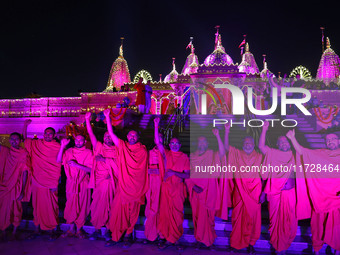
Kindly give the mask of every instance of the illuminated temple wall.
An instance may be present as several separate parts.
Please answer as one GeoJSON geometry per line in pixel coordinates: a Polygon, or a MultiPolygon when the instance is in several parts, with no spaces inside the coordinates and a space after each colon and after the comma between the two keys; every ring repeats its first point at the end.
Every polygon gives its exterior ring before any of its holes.
{"type": "MultiPolygon", "coordinates": [[[[81,93],[80,97],[50,97],[36,98],[14,99],[0,99],[0,135],[4,137],[11,132],[17,132],[22,133],[25,119],[31,119],[32,123],[28,127],[28,137],[32,137],[35,135],[40,139],[43,134],[43,130],[48,127],[53,127],[59,133],[64,132],[65,126],[72,122],[78,125],[84,122],[84,114],[88,111],[97,113],[109,108],[115,108],[118,103],[122,103],[124,98],[128,97],[130,101],[129,109],[136,110],[135,104],[137,93],[136,91],[128,91],[130,92],[109,93],[105,92],[91,93],[81,93]]],[[[160,114],[165,112],[168,107],[169,95],[175,100],[177,96],[168,83],[165,87],[159,86],[152,96],[152,103],[154,106],[150,114],[160,114]]],[[[0,143],[2,143],[0,136],[0,143]]]]}
{"type": "MultiPolygon", "coordinates": [[[[31,118],[32,122],[28,129],[28,136],[32,137],[35,135],[42,138],[43,130],[47,127],[52,126],[59,133],[64,132],[65,126],[72,122],[78,125],[84,122],[84,114],[88,111],[97,113],[102,111],[107,108],[115,108],[118,103],[122,103],[124,98],[128,97],[130,101],[129,109],[135,112],[136,91],[110,93],[105,92],[91,93],[83,93],[78,97],[50,97],[36,98],[14,99],[0,99],[0,135],[3,136],[12,132],[22,132],[24,121],[31,118]]],[[[244,73],[239,73],[233,66],[228,68],[227,72],[221,69],[227,67],[209,67],[200,69],[201,73],[183,76],[180,76],[178,81],[174,83],[162,83],[156,82],[152,84],[153,89],[151,114],[173,114],[168,110],[172,107],[183,103],[184,98],[189,92],[188,88],[192,86],[191,91],[198,95],[194,98],[197,108],[196,113],[200,113],[200,99],[199,95],[203,92],[196,88],[195,82],[213,85],[216,83],[230,83],[240,87],[249,86],[253,87],[255,94],[260,95],[268,84],[268,80],[249,76],[244,73]]],[[[321,90],[311,89],[312,98],[316,97],[320,101],[322,100],[325,106],[332,106],[336,105],[340,108],[340,95],[339,84],[337,89],[331,89],[327,87],[321,90]]],[[[223,98],[226,103],[230,114],[231,108],[230,94],[217,89],[218,94],[223,98]]],[[[208,107],[213,104],[212,98],[208,98],[208,107]]],[[[257,110],[259,105],[260,100],[254,100],[257,110]]],[[[129,85],[131,90],[134,84],[129,85]]],[[[317,80],[309,82],[321,82],[317,80]]]]}

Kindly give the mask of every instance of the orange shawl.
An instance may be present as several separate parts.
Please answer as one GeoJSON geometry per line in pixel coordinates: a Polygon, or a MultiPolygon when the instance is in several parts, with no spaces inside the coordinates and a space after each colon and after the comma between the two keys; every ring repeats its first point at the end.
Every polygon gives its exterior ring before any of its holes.
{"type": "Polygon", "coordinates": [[[37,140],[33,139],[26,139],[24,143],[25,147],[29,154],[31,158],[32,172],[33,177],[32,182],[34,185],[46,188],[57,188],[60,176],[61,170],[61,164],[56,162],[57,155],[60,148],[60,144],[55,141],[47,142],[41,139],[37,140]]]}
{"type": "Polygon", "coordinates": [[[16,149],[11,147],[8,152],[7,156],[4,162],[5,163],[1,169],[0,167],[0,197],[9,194],[14,188],[15,190],[12,200],[15,200],[20,194],[22,190],[22,175],[25,170],[28,171],[27,180],[24,192],[24,197],[22,201],[26,202],[30,200],[30,172],[29,159],[28,154],[26,150],[22,148],[16,149]]]}
{"type": "Polygon", "coordinates": [[[69,148],[65,153],[63,157],[63,163],[67,179],[66,184],[66,193],[78,194],[80,191],[80,187],[83,181],[88,182],[89,180],[89,174],[84,171],[76,167],[70,166],[67,162],[71,160],[75,160],[79,164],[92,168],[93,162],[93,156],[92,151],[84,147],[80,148],[69,148]]]}
{"type": "Polygon", "coordinates": [[[118,179],[119,187],[123,201],[128,203],[138,201],[143,204],[145,200],[145,194],[148,189],[148,175],[147,168],[148,164],[147,151],[144,145],[139,142],[131,146],[127,141],[119,140],[119,146],[117,147],[118,155],[118,179]]]}

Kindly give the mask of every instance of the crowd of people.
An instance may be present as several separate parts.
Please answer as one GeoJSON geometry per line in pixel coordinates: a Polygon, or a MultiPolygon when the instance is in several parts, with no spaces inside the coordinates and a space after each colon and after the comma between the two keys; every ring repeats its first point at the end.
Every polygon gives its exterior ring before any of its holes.
{"type": "Polygon", "coordinates": [[[231,217],[232,229],[230,236],[230,251],[246,248],[251,255],[255,253],[254,245],[261,235],[261,203],[268,200],[270,243],[278,254],[284,254],[295,238],[299,220],[311,218],[312,244],[315,254],[319,254],[324,242],[330,246],[340,255],[340,178],[320,178],[319,172],[307,171],[306,165],[316,164],[340,166],[340,140],[336,133],[326,134],[326,148],[313,150],[302,147],[295,137],[295,131],[291,130],[277,139],[277,148],[268,147],[265,141],[270,123],[265,121],[259,141],[259,153],[255,148],[254,138],[250,136],[244,138],[242,148],[233,147],[229,143],[230,125],[225,125],[223,140],[218,129],[212,129],[219,151],[214,151],[209,148],[209,140],[203,136],[197,137],[197,150],[191,153],[190,157],[181,151],[181,141],[173,136],[169,142],[169,149],[163,143],[163,137],[159,130],[160,118],[154,118],[154,137],[155,147],[148,151],[144,145],[139,142],[138,130],[131,130],[123,141],[112,129],[109,110],[105,110],[104,114],[107,122],[107,130],[102,141],[98,141],[91,127],[91,113],[86,113],[85,117],[87,129],[92,146],[92,150],[85,148],[85,137],[81,135],[74,136],[74,146],[69,148],[70,139],[62,139],[59,144],[55,139],[56,131],[52,128],[45,128],[43,139],[29,139],[26,134],[12,133],[9,140],[11,147],[0,146],[0,228],[2,237],[9,225],[13,225],[12,237],[14,238],[22,217],[22,201],[32,200],[34,225],[37,229],[26,238],[34,239],[44,231],[49,232],[51,241],[58,238],[56,230],[59,223],[58,212],[58,183],[63,165],[66,176],[66,205],[63,216],[70,227],[60,238],[72,237],[87,238],[88,234],[83,229],[87,216],[91,213],[91,222],[96,230],[88,237],[94,241],[102,235],[101,228],[106,226],[106,246],[112,246],[121,240],[126,249],[133,244],[133,231],[138,219],[141,205],[146,203],[145,242],[157,242],[158,249],[163,250],[174,244],[179,250],[184,249],[178,241],[183,234],[184,202],[187,196],[191,204],[194,235],[197,241],[197,250],[204,246],[214,249],[214,242],[217,236],[215,230],[215,216],[228,221],[228,208],[233,208],[231,217]],[[245,172],[239,170],[245,166],[270,166],[302,167],[302,171],[245,172]],[[213,166],[217,164],[235,166],[237,170],[231,173],[215,172],[208,176],[196,171],[196,166],[213,166]],[[23,139],[24,147],[19,146],[23,139]]]}

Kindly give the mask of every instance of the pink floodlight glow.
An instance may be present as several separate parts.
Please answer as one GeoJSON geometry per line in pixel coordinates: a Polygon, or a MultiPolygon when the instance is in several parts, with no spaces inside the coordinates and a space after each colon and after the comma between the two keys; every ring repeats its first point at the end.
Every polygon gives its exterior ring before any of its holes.
{"type": "Polygon", "coordinates": [[[211,65],[216,64],[229,65],[233,64],[233,61],[231,57],[227,54],[221,51],[215,51],[207,57],[204,62],[205,65],[211,65]]]}
{"type": "Polygon", "coordinates": [[[221,37],[221,36],[218,31],[219,26],[217,26],[217,32],[215,35],[215,48],[212,54],[211,54],[205,59],[204,63],[206,66],[215,64],[220,65],[229,65],[233,64],[233,61],[231,57],[226,53],[225,49],[222,44],[221,37]]]}
{"type": "Polygon", "coordinates": [[[253,55],[249,50],[249,45],[247,42],[246,46],[246,50],[245,52],[242,56],[242,61],[240,65],[239,66],[239,70],[240,72],[244,72],[248,74],[252,74],[259,73],[259,69],[253,55]]]}
{"type": "Polygon", "coordinates": [[[182,74],[187,75],[194,73],[197,73],[198,65],[199,64],[197,55],[196,55],[193,53],[191,53],[187,58],[184,66],[182,72],[182,74]]]}
{"type": "Polygon", "coordinates": [[[329,38],[327,38],[327,48],[322,55],[317,72],[317,74],[316,78],[321,80],[328,81],[336,80],[340,75],[340,59],[338,55],[330,48],[330,45],[329,38]]]}

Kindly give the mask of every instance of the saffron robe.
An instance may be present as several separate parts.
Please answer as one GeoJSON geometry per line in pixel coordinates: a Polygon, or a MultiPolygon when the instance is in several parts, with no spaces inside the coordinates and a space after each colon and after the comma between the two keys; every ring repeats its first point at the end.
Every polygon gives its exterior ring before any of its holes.
{"type": "MultiPolygon", "coordinates": [[[[231,195],[233,188],[234,183],[233,182],[233,177],[232,173],[228,172],[222,172],[219,179],[219,189],[221,200],[220,208],[216,211],[216,216],[224,220],[228,220],[229,216],[228,209],[232,207],[232,200],[231,195]]],[[[220,165],[222,166],[220,167],[227,166],[227,160],[225,155],[221,160],[220,165]]]]}
{"type": "Polygon", "coordinates": [[[248,166],[260,167],[263,158],[262,155],[254,150],[252,153],[248,154],[243,151],[231,146],[229,146],[228,161],[231,166],[236,166],[237,170],[234,174],[234,188],[232,194],[233,209],[232,214],[232,231],[230,237],[230,246],[237,249],[242,249],[252,245],[254,246],[256,242],[260,237],[261,231],[261,205],[259,202],[259,198],[262,191],[262,186],[260,172],[242,172],[241,167],[248,166]]]}
{"type": "Polygon", "coordinates": [[[95,161],[91,170],[89,188],[93,189],[91,208],[91,223],[96,229],[100,229],[103,225],[108,227],[110,209],[112,204],[116,187],[117,181],[116,175],[118,170],[117,163],[117,154],[115,146],[109,146],[98,141],[94,150],[94,156],[101,154],[106,159],[105,162],[95,161]]]}
{"type": "Polygon", "coordinates": [[[160,201],[161,185],[163,181],[165,170],[164,159],[157,147],[155,147],[149,151],[149,163],[148,168],[154,170],[158,170],[160,174],[149,174],[148,178],[149,182],[149,188],[146,194],[146,199],[147,201],[145,211],[146,220],[145,223],[145,229],[144,234],[148,240],[153,241],[159,236],[159,216],[160,218],[159,209],[160,201]]]}
{"type": "Polygon", "coordinates": [[[220,194],[218,182],[219,173],[212,173],[214,174],[195,172],[196,166],[212,166],[219,162],[219,153],[208,149],[203,155],[199,155],[197,151],[190,155],[190,165],[191,163],[190,179],[186,179],[186,184],[188,188],[189,198],[192,210],[192,215],[194,226],[194,234],[197,241],[206,245],[207,246],[211,246],[214,242],[217,236],[215,230],[215,216],[216,212],[220,207],[220,194]],[[204,190],[200,193],[198,193],[193,190],[195,184],[204,190]]]}
{"type": "Polygon", "coordinates": [[[29,157],[27,151],[21,147],[18,149],[12,148],[14,147],[8,148],[0,145],[0,216],[0,230],[4,230],[12,224],[16,227],[19,227],[22,217],[22,206],[21,201],[30,201],[30,196],[29,190],[30,172],[29,157]],[[22,186],[23,172],[27,170],[27,180],[26,185],[24,188],[24,198],[20,201],[17,200],[20,195],[22,191],[22,186]]]}
{"type": "MultiPolygon", "coordinates": [[[[163,181],[161,189],[160,212],[161,217],[160,218],[159,229],[161,236],[165,238],[168,242],[175,243],[181,237],[183,233],[184,207],[184,201],[186,197],[186,187],[184,183],[183,179],[176,176],[172,176],[163,181]]],[[[186,170],[190,171],[190,164],[188,156],[184,153],[179,151],[178,152],[174,152],[170,150],[166,152],[166,169],[170,169],[177,172],[183,172],[186,170]]]]}
{"type": "Polygon", "coordinates": [[[319,251],[325,242],[334,249],[340,251],[340,184],[339,171],[335,170],[331,171],[330,169],[340,168],[340,149],[334,150],[322,149],[312,150],[304,148],[302,154],[303,164],[311,164],[308,169],[304,166],[304,170],[305,180],[312,207],[311,220],[312,244],[315,251],[319,251]],[[321,167],[321,171],[316,169],[318,163],[321,167]],[[314,172],[312,169],[311,163],[316,166],[314,172]]]}
{"type": "Polygon", "coordinates": [[[78,229],[84,226],[86,218],[89,213],[90,209],[91,195],[91,191],[88,187],[89,179],[89,174],[82,170],[77,167],[71,166],[66,162],[73,160],[80,164],[90,168],[92,168],[93,162],[93,155],[92,151],[84,147],[80,148],[70,148],[66,150],[63,156],[63,163],[67,179],[66,180],[66,196],[67,200],[64,212],[64,217],[66,220],[67,224],[75,223],[78,229]]]}
{"type": "MultiPolygon", "coordinates": [[[[291,175],[291,172],[278,171],[276,172],[272,171],[267,175],[268,179],[264,191],[267,195],[270,224],[269,228],[270,236],[270,242],[276,251],[280,252],[289,248],[296,235],[298,221],[296,211],[296,193],[295,188],[288,190],[282,190],[291,175]]],[[[269,148],[267,153],[266,153],[263,165],[275,167],[287,166],[288,167],[296,165],[296,161],[292,151],[283,152],[277,149],[269,148]]]]}
{"type": "Polygon", "coordinates": [[[24,145],[30,156],[32,169],[32,200],[34,223],[37,227],[40,225],[41,230],[52,230],[57,226],[59,221],[58,216],[59,212],[58,199],[58,194],[57,190],[61,171],[61,164],[56,162],[57,155],[61,145],[55,141],[47,142],[41,139],[25,139],[24,145]],[[52,191],[51,189],[56,189],[52,191]]]}
{"type": "Polygon", "coordinates": [[[125,231],[127,235],[132,233],[135,225],[138,219],[141,204],[144,204],[145,200],[145,194],[148,188],[147,157],[147,151],[144,145],[139,142],[133,145],[131,145],[123,140],[119,140],[119,146],[117,146],[118,164],[118,175],[117,173],[118,183],[110,212],[109,227],[112,233],[112,240],[117,242],[125,231]]]}

